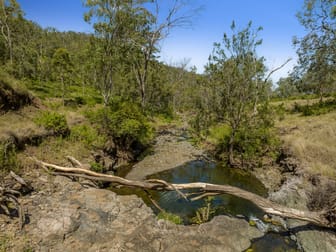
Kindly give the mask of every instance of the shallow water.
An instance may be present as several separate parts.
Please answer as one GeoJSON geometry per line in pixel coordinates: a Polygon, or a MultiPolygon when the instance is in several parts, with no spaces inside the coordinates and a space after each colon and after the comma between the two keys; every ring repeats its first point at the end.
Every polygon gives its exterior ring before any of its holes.
{"type": "MultiPolygon", "coordinates": [[[[204,161],[193,161],[179,167],[169,170],[148,176],[148,178],[152,178],[161,179],[171,183],[177,183],[206,182],[216,184],[227,184],[241,188],[263,196],[267,196],[267,191],[260,181],[259,181],[251,174],[238,169],[230,169],[222,165],[204,161]]],[[[181,216],[185,223],[190,224],[190,218],[195,217],[197,209],[206,205],[205,199],[194,201],[187,201],[174,191],[169,191],[165,192],[153,192],[153,198],[164,210],[181,216]]],[[[247,217],[251,215],[262,218],[263,212],[253,204],[243,199],[229,195],[221,195],[219,196],[215,196],[211,202],[211,209],[215,211],[214,215],[225,214],[234,215],[243,215],[247,217]]]]}
{"type": "MultiPolygon", "coordinates": [[[[267,198],[267,190],[259,180],[253,174],[237,169],[231,169],[219,163],[217,164],[204,161],[193,161],[182,166],[149,176],[148,178],[152,178],[161,179],[171,183],[179,183],[206,182],[216,184],[226,184],[238,187],[267,198]]],[[[175,192],[153,192],[153,197],[164,210],[181,216],[185,224],[191,224],[191,218],[195,216],[198,209],[206,204],[204,199],[193,202],[189,202],[182,198],[175,192]]],[[[215,210],[213,216],[224,214],[236,216],[243,216],[247,219],[252,216],[262,219],[264,213],[252,203],[243,199],[229,195],[215,196],[211,203],[211,208],[215,210]]],[[[298,251],[295,242],[290,239],[288,233],[277,233],[271,232],[252,242],[251,250],[260,252],[267,251],[298,251]]]]}
{"type": "MultiPolygon", "coordinates": [[[[161,179],[171,183],[180,183],[203,182],[218,184],[226,184],[238,187],[267,198],[267,190],[259,180],[253,174],[237,169],[229,168],[219,163],[214,163],[201,160],[199,161],[193,161],[179,167],[148,176],[147,179],[161,179]]],[[[166,211],[180,216],[183,220],[184,224],[192,224],[192,217],[196,216],[196,211],[201,207],[206,205],[205,199],[190,202],[182,198],[174,191],[161,192],[153,191],[151,194],[153,199],[158,203],[160,207],[166,211]]],[[[223,214],[242,217],[248,219],[252,216],[262,219],[264,213],[252,203],[243,199],[229,195],[215,196],[211,202],[211,208],[213,211],[212,217],[218,215],[223,214]]],[[[297,251],[295,242],[289,239],[289,233],[277,233],[271,232],[252,242],[251,251],[297,251]]],[[[159,213],[159,211],[151,202],[144,191],[124,188],[125,189],[112,189],[119,194],[136,194],[142,198],[148,206],[152,208],[154,212],[159,213]]],[[[185,194],[192,191],[184,191],[185,194]]]]}

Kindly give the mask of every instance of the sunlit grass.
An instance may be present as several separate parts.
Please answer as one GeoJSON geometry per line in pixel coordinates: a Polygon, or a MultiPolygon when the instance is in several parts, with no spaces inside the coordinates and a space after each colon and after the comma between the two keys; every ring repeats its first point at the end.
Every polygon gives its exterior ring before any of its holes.
{"type": "Polygon", "coordinates": [[[305,170],[313,174],[320,174],[336,178],[336,112],[330,112],[330,113],[318,116],[304,117],[296,114],[290,115],[286,115],[284,120],[277,122],[276,125],[282,133],[280,136],[284,143],[292,152],[302,163],[305,170]]]}

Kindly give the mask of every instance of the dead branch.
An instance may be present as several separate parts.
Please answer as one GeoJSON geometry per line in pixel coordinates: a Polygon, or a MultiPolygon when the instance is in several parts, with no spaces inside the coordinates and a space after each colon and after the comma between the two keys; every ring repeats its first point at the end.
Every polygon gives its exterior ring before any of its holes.
{"type": "Polygon", "coordinates": [[[19,226],[21,230],[23,226],[25,221],[25,217],[23,212],[22,207],[17,197],[18,196],[20,195],[20,192],[10,189],[2,187],[0,187],[0,209],[2,209],[5,213],[6,215],[11,216],[10,208],[9,204],[12,203],[17,211],[19,219],[19,226]]]}
{"type": "Polygon", "coordinates": [[[44,162],[33,158],[38,164],[44,168],[67,173],[70,176],[86,178],[90,180],[111,182],[113,186],[121,185],[126,187],[139,188],[146,190],[170,191],[185,190],[189,189],[198,190],[200,194],[208,193],[215,194],[228,194],[245,199],[251,202],[268,214],[275,215],[286,218],[291,218],[306,221],[319,226],[331,228],[336,228],[336,222],[330,221],[326,215],[327,211],[321,211],[317,212],[309,211],[303,211],[296,209],[286,207],[273,202],[258,195],[233,186],[212,184],[199,182],[182,184],[172,184],[165,182],[155,180],[143,181],[136,181],[130,180],[116,176],[98,173],[80,168],[64,167],[44,162]]]}
{"type": "Polygon", "coordinates": [[[269,79],[274,73],[282,68],[289,63],[292,59],[293,58],[288,58],[290,59],[287,59],[284,63],[277,67],[271,70],[267,76],[264,80],[265,84],[269,79]]]}
{"type": "Polygon", "coordinates": [[[213,196],[215,196],[220,194],[222,193],[202,193],[202,194],[197,196],[190,199],[190,201],[196,201],[206,197],[213,196]]]}
{"type": "Polygon", "coordinates": [[[83,165],[78,160],[71,156],[66,156],[66,157],[74,167],[83,168],[83,165]]]}

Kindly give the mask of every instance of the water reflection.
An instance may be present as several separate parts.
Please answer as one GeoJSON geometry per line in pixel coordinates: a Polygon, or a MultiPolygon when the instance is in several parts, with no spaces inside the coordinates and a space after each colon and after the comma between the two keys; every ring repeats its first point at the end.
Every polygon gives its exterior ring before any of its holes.
{"type": "MultiPolygon", "coordinates": [[[[267,191],[260,181],[259,181],[251,174],[238,169],[230,169],[221,164],[217,164],[204,161],[193,161],[182,166],[152,175],[147,178],[161,179],[171,183],[180,183],[203,182],[218,184],[226,184],[234,186],[253,192],[262,196],[267,196],[267,191]]],[[[191,217],[195,216],[197,209],[205,205],[205,199],[203,199],[191,202],[180,197],[176,192],[172,191],[173,192],[153,192],[153,197],[164,210],[181,216],[185,223],[189,223],[191,217]]],[[[215,215],[223,214],[238,215],[243,215],[247,217],[251,215],[261,217],[264,213],[253,204],[243,199],[229,195],[222,195],[218,196],[215,196],[212,202],[212,207],[215,212],[215,215]]]]}

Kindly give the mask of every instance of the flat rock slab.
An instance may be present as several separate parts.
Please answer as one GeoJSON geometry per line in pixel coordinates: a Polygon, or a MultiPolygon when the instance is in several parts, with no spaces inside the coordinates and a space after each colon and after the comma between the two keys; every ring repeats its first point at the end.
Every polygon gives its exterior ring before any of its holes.
{"type": "Polygon", "coordinates": [[[189,142],[185,138],[178,136],[178,134],[170,131],[163,135],[159,135],[156,139],[156,143],[154,146],[153,154],[147,156],[141,161],[136,164],[125,178],[135,180],[143,180],[147,176],[156,173],[174,168],[182,165],[186,163],[197,159],[205,153],[195,147],[189,142]]]}
{"type": "Polygon", "coordinates": [[[70,182],[71,185],[60,185],[61,190],[55,192],[50,195],[38,194],[31,198],[32,203],[29,207],[30,223],[25,226],[23,231],[15,244],[14,251],[21,251],[20,240],[26,242],[28,237],[35,251],[161,251],[243,251],[249,247],[251,239],[263,236],[259,230],[250,226],[245,220],[233,218],[226,216],[217,216],[208,223],[192,226],[177,225],[163,220],[158,220],[150,208],[146,206],[142,200],[135,196],[120,196],[110,191],[91,188],[83,189],[78,184],[70,182]]]}

